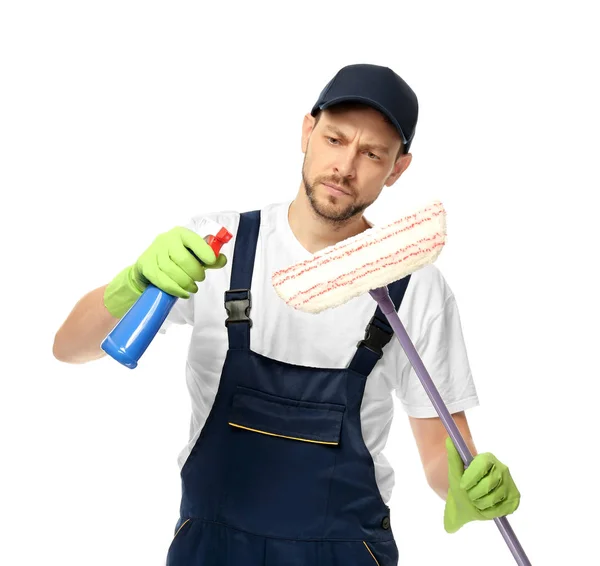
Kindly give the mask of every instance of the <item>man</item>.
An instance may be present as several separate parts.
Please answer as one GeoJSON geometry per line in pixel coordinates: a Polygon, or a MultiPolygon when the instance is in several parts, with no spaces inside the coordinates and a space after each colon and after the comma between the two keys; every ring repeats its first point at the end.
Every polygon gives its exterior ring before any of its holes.
{"type": "MultiPolygon", "coordinates": [[[[382,453],[391,426],[394,391],[407,411],[429,486],[446,502],[443,520],[446,531],[455,532],[466,523],[510,514],[518,508],[520,496],[507,468],[490,453],[477,455],[466,470],[384,318],[372,321],[377,306],[368,294],[314,316],[294,310],[278,298],[270,284],[272,272],[311,257],[316,251],[364,231],[371,225],[363,214],[385,188],[392,186],[409,166],[418,113],[417,97],[407,84],[389,68],[372,65],[351,65],[341,69],[323,91],[302,125],[303,169],[299,191],[293,200],[243,214],[224,212],[197,216],[188,224],[160,235],[135,263],[122,271],[110,283],[83,296],[55,336],[54,354],[60,361],[81,363],[104,356],[99,344],[150,283],[180,298],[166,323],[188,323],[194,326],[187,367],[187,380],[193,407],[190,440],[180,456],[182,495],[180,515],[167,559],[168,566],[201,565],[397,565],[398,555],[387,504],[393,487],[393,471],[382,453]],[[234,234],[230,257],[216,257],[204,240],[208,221],[215,221],[234,234]]],[[[476,453],[464,411],[478,402],[467,358],[455,299],[439,270],[431,264],[390,286],[391,296],[441,394],[471,450],[476,453]]]]}

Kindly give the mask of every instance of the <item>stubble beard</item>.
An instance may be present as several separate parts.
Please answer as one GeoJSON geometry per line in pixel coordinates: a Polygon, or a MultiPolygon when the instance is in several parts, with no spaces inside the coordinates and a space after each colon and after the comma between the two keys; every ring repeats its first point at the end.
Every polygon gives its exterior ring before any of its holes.
{"type": "Polygon", "coordinates": [[[355,201],[355,192],[353,188],[348,186],[348,183],[341,179],[318,178],[312,183],[308,180],[306,172],[306,154],[305,156],[302,168],[302,180],[307,198],[315,214],[329,223],[333,225],[342,225],[363,212],[372,203],[355,201]],[[316,196],[314,186],[320,182],[326,182],[328,181],[342,187],[351,193],[352,202],[344,206],[339,205],[340,199],[333,195],[327,195],[327,199],[329,206],[319,201],[316,196]]]}

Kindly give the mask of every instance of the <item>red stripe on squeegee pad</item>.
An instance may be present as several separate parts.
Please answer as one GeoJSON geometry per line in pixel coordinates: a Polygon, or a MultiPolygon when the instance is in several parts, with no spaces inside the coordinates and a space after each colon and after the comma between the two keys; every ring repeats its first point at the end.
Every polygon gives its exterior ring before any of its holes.
{"type": "MultiPolygon", "coordinates": [[[[385,265],[391,265],[402,262],[409,258],[420,254],[424,255],[439,245],[438,243],[432,248],[421,249],[421,245],[426,242],[434,242],[439,240],[439,237],[443,237],[441,233],[437,233],[431,237],[423,238],[404,247],[397,249],[385,256],[380,257],[370,262],[365,263],[351,271],[341,274],[329,282],[337,287],[336,282],[345,277],[350,276],[371,265],[381,263],[390,258],[395,257],[394,261],[385,265]],[[410,248],[419,248],[418,251],[409,253],[398,259],[398,255],[407,252],[410,248]]],[[[291,301],[299,296],[310,292],[318,287],[322,286],[325,282],[321,282],[309,288],[299,292],[287,301],[291,301]]],[[[335,258],[331,258],[326,262],[322,262],[316,267],[320,267],[330,261],[339,260],[341,256],[335,258]]],[[[291,275],[286,277],[284,281],[291,279],[296,279],[299,275],[291,275]]],[[[303,273],[310,270],[308,269],[302,272],[303,273]]],[[[362,248],[357,248],[355,251],[362,248]]],[[[346,255],[349,255],[349,251],[346,255]]]]}
{"type": "MultiPolygon", "coordinates": [[[[296,269],[300,266],[310,264],[323,259],[329,259],[327,255],[316,258],[312,258],[278,271],[273,274],[274,278],[285,274],[292,270],[296,269]]],[[[432,220],[431,215],[422,219],[393,232],[381,239],[375,241],[380,241],[386,238],[394,236],[402,232],[409,230],[422,223],[432,220]]],[[[337,245],[328,253],[332,254],[340,251],[349,246],[356,245],[356,242],[343,242],[337,245]]],[[[384,230],[389,229],[399,224],[404,223],[410,218],[416,217],[417,213],[398,220],[395,222],[383,228],[384,230]]],[[[445,213],[443,209],[436,212],[432,212],[432,216],[438,216],[445,213]]],[[[429,208],[424,211],[430,210],[429,208]]]]}
{"type": "MultiPolygon", "coordinates": [[[[275,272],[273,276],[274,285],[280,285],[289,279],[298,277],[306,273],[322,266],[332,261],[336,261],[344,257],[352,254],[367,247],[372,246],[406,231],[413,229],[414,227],[423,223],[431,221],[431,217],[428,217],[397,230],[389,233],[379,238],[374,238],[368,241],[363,242],[357,247],[344,252],[343,249],[349,246],[355,246],[357,242],[345,243],[336,248],[331,251],[331,255],[325,255],[317,258],[313,258],[279,271],[275,272]],[[305,268],[296,273],[284,277],[284,275],[303,266],[305,268]],[[337,255],[332,254],[337,253],[337,255]],[[281,280],[276,279],[281,278],[281,280]]],[[[436,216],[441,213],[437,213],[436,216]]]]}
{"type": "Polygon", "coordinates": [[[397,257],[397,251],[372,262],[367,263],[348,273],[343,274],[332,280],[326,283],[321,282],[308,289],[299,292],[285,301],[289,304],[303,305],[324,294],[329,292],[352,284],[359,279],[390,266],[400,263],[414,256],[423,256],[444,245],[442,241],[430,247],[420,251],[408,254],[399,259],[383,263],[382,262],[392,257],[397,257]],[[342,283],[337,283],[341,279],[355,274],[371,265],[375,265],[375,267],[364,272],[342,283]],[[326,284],[330,286],[309,296],[297,303],[297,299],[305,295],[326,284]]]}
{"type": "MultiPolygon", "coordinates": [[[[312,258],[300,263],[278,271],[272,276],[275,278],[281,276],[304,265],[309,265],[307,270],[314,269],[318,265],[313,265],[317,262],[322,261],[321,265],[333,259],[347,255],[347,252],[343,252],[341,255],[333,257],[329,257],[325,255],[318,258],[312,258]],[[312,267],[309,266],[313,263],[312,267]]],[[[389,234],[379,239],[375,239],[370,245],[414,228],[415,226],[432,220],[432,217],[426,217],[407,226],[389,233],[389,234]]],[[[340,252],[346,247],[356,245],[356,241],[342,243],[336,246],[328,253],[332,254],[340,252]]],[[[389,230],[392,227],[398,224],[404,223],[407,219],[417,215],[411,215],[411,216],[403,218],[384,228],[389,230]]],[[[437,212],[433,212],[431,216],[438,216],[445,212],[442,210],[437,212]]],[[[305,273],[303,271],[299,273],[305,273]]]]}

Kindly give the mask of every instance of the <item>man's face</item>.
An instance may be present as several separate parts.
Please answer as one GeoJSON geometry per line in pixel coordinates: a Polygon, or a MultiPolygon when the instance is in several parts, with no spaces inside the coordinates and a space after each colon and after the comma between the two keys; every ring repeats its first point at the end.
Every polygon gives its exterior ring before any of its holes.
{"type": "Polygon", "coordinates": [[[411,155],[403,155],[395,160],[402,143],[394,127],[386,122],[380,113],[370,107],[340,111],[323,111],[316,125],[311,115],[306,116],[303,128],[302,147],[305,154],[302,172],[303,185],[308,199],[314,211],[322,218],[334,223],[342,223],[361,213],[376,200],[384,187],[393,184],[410,163],[411,155]]]}

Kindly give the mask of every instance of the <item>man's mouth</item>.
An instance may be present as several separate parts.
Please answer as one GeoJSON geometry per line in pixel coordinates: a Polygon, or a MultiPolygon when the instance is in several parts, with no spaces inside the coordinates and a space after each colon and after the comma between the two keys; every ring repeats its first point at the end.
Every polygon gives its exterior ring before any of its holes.
{"type": "Polygon", "coordinates": [[[339,186],[332,183],[327,182],[324,182],[323,185],[329,188],[332,192],[342,194],[349,195],[350,193],[345,189],[339,186]]]}

